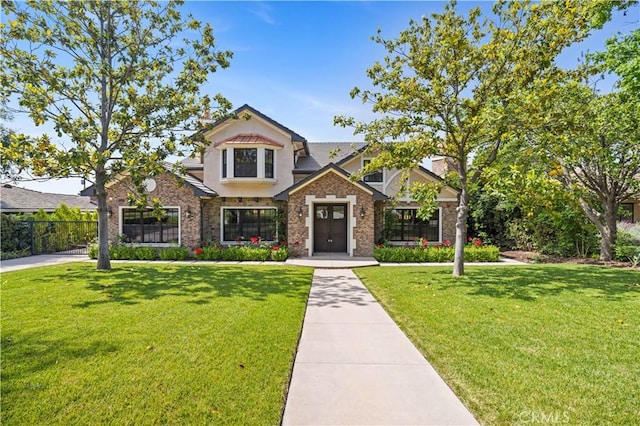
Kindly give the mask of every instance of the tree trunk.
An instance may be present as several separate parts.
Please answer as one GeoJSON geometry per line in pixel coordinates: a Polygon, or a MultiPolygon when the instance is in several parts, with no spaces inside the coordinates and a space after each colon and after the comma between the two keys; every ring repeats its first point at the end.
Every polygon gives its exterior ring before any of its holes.
{"type": "Polygon", "coordinates": [[[611,261],[614,257],[614,248],[617,238],[617,205],[614,200],[607,200],[604,210],[603,226],[600,230],[601,235],[600,260],[605,261],[611,261]]]}
{"type": "Polygon", "coordinates": [[[460,276],[464,275],[464,248],[466,244],[466,230],[468,211],[469,194],[465,184],[463,184],[459,199],[459,204],[457,208],[456,224],[455,253],[453,271],[453,276],[460,276]]]}
{"type": "Polygon", "coordinates": [[[105,185],[106,178],[106,174],[104,170],[96,170],[96,180],[95,185],[98,204],[98,247],[97,270],[111,270],[108,241],[108,219],[107,197],[105,185]]]}

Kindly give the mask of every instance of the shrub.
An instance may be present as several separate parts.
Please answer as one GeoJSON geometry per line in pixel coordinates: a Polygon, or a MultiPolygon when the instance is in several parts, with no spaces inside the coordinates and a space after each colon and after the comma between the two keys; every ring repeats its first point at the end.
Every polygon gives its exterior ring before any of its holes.
{"type": "Polygon", "coordinates": [[[152,260],[156,259],[157,255],[157,251],[155,248],[151,247],[135,247],[133,252],[134,256],[135,259],[140,260],[152,260]]]}
{"type": "Polygon", "coordinates": [[[117,260],[127,260],[136,259],[135,252],[136,248],[132,246],[116,244],[109,247],[109,253],[110,259],[117,260]]]}
{"type": "Polygon", "coordinates": [[[209,261],[217,261],[222,260],[222,251],[221,247],[216,245],[217,246],[204,247],[201,249],[202,251],[201,255],[196,255],[196,258],[209,261]]]}
{"type": "Polygon", "coordinates": [[[615,260],[624,262],[628,261],[632,261],[636,256],[640,255],[640,246],[628,245],[624,245],[616,244],[615,249],[614,247],[615,253],[615,260]]]}
{"type": "Polygon", "coordinates": [[[288,258],[289,254],[288,249],[284,247],[274,246],[270,253],[272,261],[284,261],[288,258]]]}
{"type": "Polygon", "coordinates": [[[88,255],[90,259],[97,259],[98,255],[98,244],[94,243],[88,247],[88,255]]]}
{"type": "Polygon", "coordinates": [[[233,260],[246,261],[265,261],[269,258],[270,252],[270,248],[266,247],[241,246],[239,251],[240,253],[240,258],[233,260]]]}
{"type": "Polygon", "coordinates": [[[498,262],[500,254],[498,247],[489,245],[484,246],[466,246],[464,251],[465,255],[465,261],[472,262],[498,262]]]}
{"type": "MultiPolygon", "coordinates": [[[[379,246],[374,249],[374,258],[380,262],[395,262],[399,263],[416,262],[431,262],[440,263],[453,261],[455,253],[454,247],[450,246],[435,246],[437,245],[423,247],[391,246],[379,246]]],[[[467,245],[464,250],[465,252],[465,262],[493,262],[499,260],[499,251],[498,247],[490,245],[467,245]]]]}
{"type": "Polygon", "coordinates": [[[178,261],[187,259],[189,255],[189,250],[185,247],[171,247],[167,248],[160,249],[159,255],[160,259],[165,260],[174,260],[178,261]]]}

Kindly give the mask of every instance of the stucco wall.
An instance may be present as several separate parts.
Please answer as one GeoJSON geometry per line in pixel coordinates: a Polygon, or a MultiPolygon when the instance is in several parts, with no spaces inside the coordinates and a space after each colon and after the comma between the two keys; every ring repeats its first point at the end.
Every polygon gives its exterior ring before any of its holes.
{"type": "MultiPolygon", "coordinates": [[[[250,119],[231,120],[209,131],[205,136],[211,143],[206,149],[203,157],[204,171],[204,184],[213,189],[222,197],[270,197],[283,191],[294,183],[291,171],[294,167],[294,147],[291,141],[291,136],[285,133],[276,127],[253,115],[250,119]],[[266,147],[274,150],[275,164],[274,163],[275,181],[260,183],[250,182],[248,178],[244,183],[240,178],[236,182],[220,183],[222,162],[221,157],[222,147],[215,147],[215,143],[242,133],[256,133],[282,144],[284,148],[266,147]]],[[[230,145],[241,148],[252,148],[256,145],[230,145]]]]}
{"type": "MultiPolygon", "coordinates": [[[[200,237],[200,199],[193,194],[193,189],[186,185],[180,186],[178,180],[172,175],[165,173],[154,178],[156,182],[156,188],[148,194],[148,205],[151,206],[151,198],[159,198],[161,205],[169,207],[178,207],[180,212],[180,245],[184,246],[193,247],[199,243],[200,237]]],[[[129,207],[127,195],[128,192],[135,192],[129,177],[122,179],[107,188],[107,205],[112,214],[109,220],[109,242],[117,242],[121,233],[120,225],[121,217],[121,207],[129,207]]]]}
{"type": "Polygon", "coordinates": [[[288,212],[288,242],[291,250],[298,251],[301,256],[309,256],[313,249],[312,220],[313,205],[317,203],[345,203],[349,206],[347,229],[352,228],[352,238],[349,242],[349,230],[347,234],[347,249],[352,251],[353,256],[372,256],[374,244],[374,203],[372,195],[332,171],[330,171],[289,195],[288,212]],[[360,216],[361,206],[365,209],[364,218],[360,216]],[[302,207],[302,217],[299,217],[298,209],[302,207]],[[295,245],[296,240],[300,245],[295,245]]]}

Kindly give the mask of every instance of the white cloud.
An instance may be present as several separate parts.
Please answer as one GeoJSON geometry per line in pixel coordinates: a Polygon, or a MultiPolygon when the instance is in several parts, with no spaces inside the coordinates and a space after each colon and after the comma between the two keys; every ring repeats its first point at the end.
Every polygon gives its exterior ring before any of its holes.
{"type": "Polygon", "coordinates": [[[248,9],[248,11],[257,17],[265,23],[273,26],[276,22],[272,15],[272,7],[269,5],[262,2],[254,2],[255,7],[248,9]]]}

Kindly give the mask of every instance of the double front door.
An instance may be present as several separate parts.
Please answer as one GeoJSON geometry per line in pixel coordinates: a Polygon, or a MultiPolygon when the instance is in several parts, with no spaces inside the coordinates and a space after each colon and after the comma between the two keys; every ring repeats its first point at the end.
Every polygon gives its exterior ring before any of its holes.
{"type": "Polygon", "coordinates": [[[314,204],[314,252],[330,252],[343,253],[347,251],[347,204],[314,204]]]}

